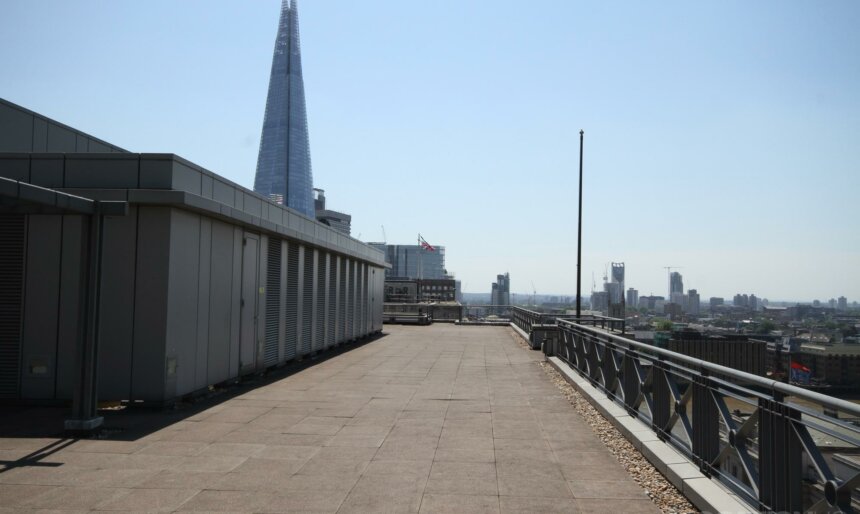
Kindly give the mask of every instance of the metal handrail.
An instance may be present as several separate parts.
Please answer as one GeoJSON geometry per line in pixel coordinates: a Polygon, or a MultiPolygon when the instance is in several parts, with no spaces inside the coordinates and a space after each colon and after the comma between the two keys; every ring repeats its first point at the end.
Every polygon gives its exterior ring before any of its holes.
{"type": "Polygon", "coordinates": [[[706,361],[619,336],[559,318],[558,323],[561,326],[571,327],[575,326],[581,330],[592,333],[596,336],[606,338],[618,344],[645,351],[650,354],[666,357],[678,362],[682,362],[717,374],[784,395],[802,399],[860,417],[860,405],[795,386],[706,361]]]}
{"type": "Polygon", "coordinates": [[[860,405],[632,340],[570,320],[560,319],[555,322],[561,335],[543,348],[547,355],[556,355],[634,417],[646,422],[660,439],[677,448],[708,476],[717,477],[747,501],[764,511],[860,512],[860,465],[847,465],[835,453],[860,453],[860,427],[802,404],[809,403],[860,419],[860,405]],[[825,439],[815,442],[814,434],[825,439]]]}

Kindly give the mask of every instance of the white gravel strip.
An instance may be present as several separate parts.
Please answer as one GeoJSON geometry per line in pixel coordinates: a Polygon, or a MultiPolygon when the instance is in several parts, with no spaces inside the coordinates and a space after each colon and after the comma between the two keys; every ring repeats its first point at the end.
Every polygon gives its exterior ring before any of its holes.
{"type": "MultiPolygon", "coordinates": [[[[642,487],[650,499],[666,514],[693,513],[699,512],[636,448],[547,362],[539,362],[541,367],[579,414],[584,418],[608,449],[624,467],[636,483],[642,487]]],[[[528,349],[526,342],[516,334],[515,338],[521,346],[528,349]]]]}

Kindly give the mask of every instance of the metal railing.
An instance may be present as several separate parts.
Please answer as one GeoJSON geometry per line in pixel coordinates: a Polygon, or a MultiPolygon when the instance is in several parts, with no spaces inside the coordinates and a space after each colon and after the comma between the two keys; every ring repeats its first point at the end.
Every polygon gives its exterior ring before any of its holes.
{"type": "MultiPolygon", "coordinates": [[[[555,325],[558,320],[566,320],[573,321],[577,320],[576,314],[562,314],[542,313],[518,307],[511,307],[511,320],[516,326],[527,333],[531,333],[533,325],[555,325]]],[[[579,320],[580,324],[597,327],[615,332],[625,333],[625,320],[622,319],[596,315],[583,315],[579,320]]]]}
{"type": "MultiPolygon", "coordinates": [[[[858,512],[860,499],[860,405],[637,342],[600,329],[558,318],[557,323],[561,336],[544,351],[559,357],[633,416],[648,424],[659,438],[681,451],[706,475],[719,480],[759,510],[775,512],[858,512]]],[[[520,313],[521,324],[536,323],[535,313],[520,313]]]]}

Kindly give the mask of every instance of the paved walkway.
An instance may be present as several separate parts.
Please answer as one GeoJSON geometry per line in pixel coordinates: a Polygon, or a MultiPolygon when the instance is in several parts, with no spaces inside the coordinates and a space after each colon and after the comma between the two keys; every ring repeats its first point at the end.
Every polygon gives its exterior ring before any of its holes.
{"type": "Polygon", "coordinates": [[[507,327],[460,327],[438,323],[428,327],[386,326],[387,336],[305,370],[223,402],[196,415],[131,441],[107,440],[64,441],[41,438],[0,438],[0,476],[0,513],[33,510],[210,511],[255,512],[658,512],[536,364],[543,355],[520,347],[507,327]],[[36,463],[18,461],[32,451],[62,448],[36,463]]]}

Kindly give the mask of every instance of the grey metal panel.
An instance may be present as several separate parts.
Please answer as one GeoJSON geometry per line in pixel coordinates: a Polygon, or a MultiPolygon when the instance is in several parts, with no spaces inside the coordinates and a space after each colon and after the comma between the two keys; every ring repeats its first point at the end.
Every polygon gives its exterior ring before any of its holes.
{"type": "Polygon", "coordinates": [[[200,389],[210,385],[208,369],[208,359],[210,332],[210,305],[212,254],[212,219],[200,216],[199,259],[198,267],[197,322],[196,332],[195,373],[194,390],[200,389]]]}
{"type": "Polygon", "coordinates": [[[367,290],[367,276],[368,268],[365,263],[359,263],[360,271],[360,283],[359,281],[360,298],[359,331],[359,335],[363,336],[368,333],[367,322],[368,293],[367,290]]]}
{"type": "MultiPolygon", "coordinates": [[[[182,395],[194,391],[196,366],[197,334],[198,269],[199,263],[200,220],[198,215],[175,209],[171,213],[170,225],[169,270],[167,306],[167,318],[165,346],[167,368],[165,386],[171,381],[175,380],[175,395],[182,395]]],[[[169,398],[170,388],[167,392],[169,398]]]]}
{"type": "Polygon", "coordinates": [[[207,378],[208,384],[215,384],[228,380],[231,375],[231,324],[234,301],[233,296],[233,262],[234,246],[233,227],[220,221],[212,221],[210,274],[209,329],[207,360],[208,373],[207,378]]]}
{"type": "Polygon", "coordinates": [[[76,133],[76,147],[74,151],[83,153],[88,152],[88,138],[80,133],[76,133]]]}
{"type": "Polygon", "coordinates": [[[53,123],[49,122],[47,133],[47,146],[46,150],[49,152],[72,153],[76,152],[76,134],[71,130],[53,123]]]}
{"type": "Polygon", "coordinates": [[[232,299],[231,309],[230,342],[230,377],[237,377],[240,373],[240,318],[241,314],[242,260],[244,231],[241,228],[233,226],[233,259],[231,299],[232,299]]]}
{"type": "Polygon", "coordinates": [[[170,230],[170,209],[163,207],[139,207],[138,212],[138,239],[136,263],[137,286],[134,292],[135,302],[131,389],[131,398],[159,402],[171,397],[173,390],[168,397],[165,392],[166,378],[165,340],[166,336],[170,230]]]}
{"type": "Polygon", "coordinates": [[[56,373],[56,345],[59,310],[60,254],[62,231],[62,217],[33,215],[28,217],[27,258],[25,269],[26,277],[22,342],[22,362],[21,397],[28,399],[50,399],[54,397],[56,373]]]}
{"type": "Polygon", "coordinates": [[[213,177],[209,175],[205,174],[201,174],[201,195],[205,198],[212,198],[213,193],[214,181],[213,177]]]}
{"type": "Polygon", "coordinates": [[[67,215],[63,217],[63,232],[61,250],[61,266],[59,296],[59,310],[56,353],[57,373],[55,394],[57,398],[71,398],[77,373],[76,354],[81,315],[81,291],[83,280],[82,271],[88,220],[82,216],[67,215]]]}
{"type": "Polygon", "coordinates": [[[0,159],[0,177],[4,177],[13,180],[19,180],[29,182],[30,168],[30,159],[28,154],[9,154],[0,159]]]}
{"type": "Polygon", "coordinates": [[[299,307],[299,278],[300,274],[299,261],[299,246],[292,242],[288,244],[287,277],[285,311],[286,322],[285,325],[286,329],[285,342],[285,360],[294,359],[298,354],[299,307]]]}
{"type": "Polygon", "coordinates": [[[179,160],[174,159],[173,161],[171,185],[173,189],[191,192],[198,195],[202,194],[202,173],[197,169],[179,160]]]}
{"type": "Polygon", "coordinates": [[[167,156],[156,158],[152,156],[146,156],[146,158],[141,158],[139,166],[140,171],[139,186],[142,189],[170,189],[172,185],[172,175],[173,161],[167,156]]]}
{"type": "Polygon", "coordinates": [[[257,367],[258,317],[260,310],[260,296],[258,292],[260,285],[260,239],[258,235],[246,232],[242,237],[242,292],[239,340],[239,364],[241,373],[249,373],[255,371],[257,367]]]}
{"type": "Polygon", "coordinates": [[[98,374],[99,398],[103,400],[122,400],[131,398],[131,376],[135,286],[135,267],[137,235],[137,207],[131,205],[128,216],[105,218],[103,228],[103,253],[102,266],[103,276],[100,295],[100,311],[99,370],[98,374]]]}
{"type": "Polygon", "coordinates": [[[254,195],[248,193],[244,193],[243,206],[243,210],[247,213],[259,217],[262,215],[262,199],[254,195]]]}
{"type": "Polygon", "coordinates": [[[92,138],[88,138],[88,152],[95,153],[113,153],[114,149],[110,147],[110,146],[92,138]]]}
{"type": "Polygon", "coordinates": [[[52,188],[56,188],[63,187],[64,173],[64,159],[60,154],[50,155],[52,154],[42,155],[35,154],[31,156],[30,171],[30,183],[43,187],[52,188]]]}
{"type": "Polygon", "coordinates": [[[32,151],[33,124],[33,115],[22,111],[6,104],[0,103],[0,151],[7,152],[28,152],[32,151]]]}
{"type": "Polygon", "coordinates": [[[34,117],[33,122],[33,131],[32,152],[47,152],[48,126],[48,122],[42,118],[34,117]]]}
{"type": "Polygon", "coordinates": [[[230,185],[221,180],[215,179],[213,183],[212,198],[213,199],[225,205],[234,206],[235,194],[234,188],[230,185]]]}
{"type": "Polygon", "coordinates": [[[24,215],[0,215],[0,399],[17,399],[20,395],[21,355],[21,337],[25,275],[26,243],[27,239],[26,234],[27,221],[24,215]]]}
{"type": "Polygon", "coordinates": [[[286,303],[287,287],[287,269],[288,249],[287,242],[281,239],[275,238],[280,246],[280,266],[279,303],[281,307],[279,311],[279,321],[278,344],[279,348],[278,355],[278,361],[282,363],[285,359],[286,337],[286,313],[283,307],[286,303]]]}
{"type": "Polygon", "coordinates": [[[85,154],[81,155],[68,155],[65,160],[65,176],[64,187],[71,188],[93,187],[103,189],[132,189],[138,187],[139,160],[133,158],[134,154],[103,154],[97,157],[90,155],[85,154]]]}

